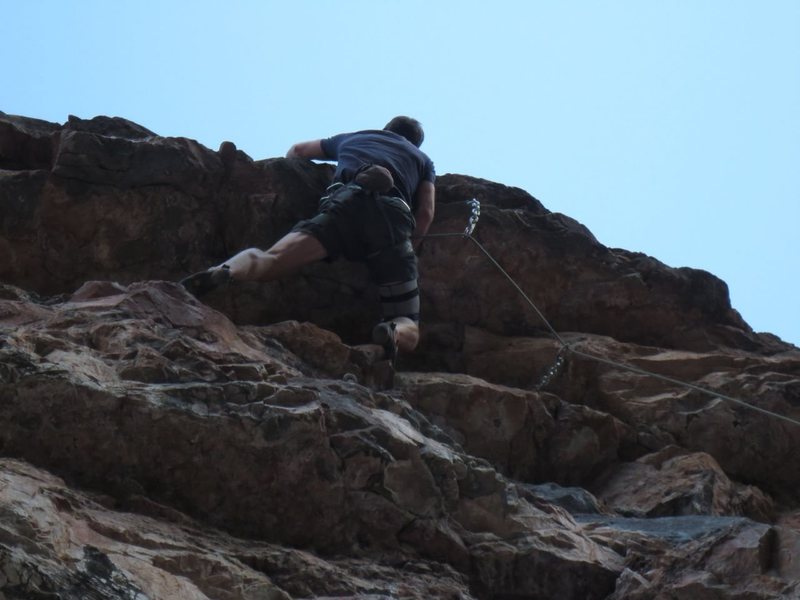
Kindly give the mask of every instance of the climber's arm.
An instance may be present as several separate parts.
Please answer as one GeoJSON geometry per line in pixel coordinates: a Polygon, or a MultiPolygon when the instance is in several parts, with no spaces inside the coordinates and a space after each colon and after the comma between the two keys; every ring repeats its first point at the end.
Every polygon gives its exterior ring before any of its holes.
{"type": "Polygon", "coordinates": [[[422,240],[421,238],[426,234],[434,218],[435,206],[435,187],[433,183],[428,181],[423,181],[419,185],[416,191],[415,198],[415,203],[416,207],[415,212],[416,227],[414,233],[414,247],[417,248],[422,240]]]}
{"type": "Polygon", "coordinates": [[[320,139],[311,141],[296,143],[290,148],[286,155],[287,158],[323,159],[327,158],[322,148],[321,141],[320,139]]]}

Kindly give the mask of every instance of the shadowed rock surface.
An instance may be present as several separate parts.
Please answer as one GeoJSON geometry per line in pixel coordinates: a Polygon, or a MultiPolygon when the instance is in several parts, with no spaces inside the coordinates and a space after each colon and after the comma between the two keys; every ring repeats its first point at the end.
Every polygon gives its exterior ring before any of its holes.
{"type": "MultiPolygon", "coordinates": [[[[332,172],[329,166],[284,159],[254,161],[227,142],[216,152],[184,138],[165,138],[121,118],[70,119],[63,125],[0,114],[0,480],[0,591],[7,598],[308,598],[763,599],[800,597],[799,426],[668,381],[568,352],[565,367],[540,391],[537,384],[559,354],[560,344],[475,243],[461,236],[425,240],[420,253],[423,338],[418,352],[401,358],[396,375],[365,340],[379,314],[363,266],[344,262],[313,265],[281,283],[235,285],[200,302],[172,282],[250,245],[265,247],[311,213],[332,172]]],[[[754,333],[731,307],[724,282],[703,271],[670,268],[647,256],[602,246],[579,222],[548,210],[524,191],[464,176],[446,174],[437,180],[438,209],[432,233],[463,232],[472,196],[483,203],[476,238],[532,298],[566,342],[582,352],[715,390],[796,419],[800,418],[800,351],[772,335],[754,333]]]]}

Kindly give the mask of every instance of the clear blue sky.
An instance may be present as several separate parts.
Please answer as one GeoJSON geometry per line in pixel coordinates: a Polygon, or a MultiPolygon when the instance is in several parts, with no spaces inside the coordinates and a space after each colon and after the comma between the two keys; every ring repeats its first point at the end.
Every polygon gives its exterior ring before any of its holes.
{"type": "Polygon", "coordinates": [[[427,128],[424,149],[434,158],[438,173],[468,174],[523,188],[545,204],[582,222],[606,245],[647,253],[672,266],[689,266],[710,271],[729,283],[733,305],[756,330],[771,332],[800,345],[800,291],[797,231],[800,224],[800,0],[459,1],[439,0],[306,1],[0,0],[1,111],[64,123],[70,113],[85,118],[101,115],[128,117],[162,135],[191,137],[216,150],[222,140],[231,140],[255,159],[282,156],[292,143],[354,129],[380,127],[395,114],[415,115],[427,128]]]}

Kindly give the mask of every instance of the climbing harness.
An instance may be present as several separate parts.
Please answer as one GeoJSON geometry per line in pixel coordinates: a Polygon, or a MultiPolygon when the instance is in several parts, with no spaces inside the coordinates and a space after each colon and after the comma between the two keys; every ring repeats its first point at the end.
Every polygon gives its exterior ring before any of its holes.
{"type": "Polygon", "coordinates": [[[560,349],[553,364],[544,372],[535,388],[537,391],[543,389],[551,382],[564,366],[568,354],[571,353],[577,356],[616,368],[662,380],[712,397],[721,399],[768,416],[800,426],[800,421],[795,419],[758,406],[754,404],[711,389],[624,363],[586,352],[565,341],[554,328],[546,317],[508,272],[497,262],[491,254],[473,235],[476,226],[480,217],[480,202],[474,198],[466,203],[471,208],[468,224],[463,233],[449,233],[427,234],[423,238],[438,238],[459,237],[466,238],[473,242],[484,255],[510,283],[535,313],[560,345],[560,349]]]}

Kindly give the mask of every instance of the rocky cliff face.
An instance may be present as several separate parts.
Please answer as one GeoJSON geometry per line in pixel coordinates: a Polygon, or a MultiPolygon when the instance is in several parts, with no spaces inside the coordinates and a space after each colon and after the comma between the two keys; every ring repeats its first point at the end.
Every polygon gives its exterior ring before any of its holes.
{"type": "Polygon", "coordinates": [[[172,282],[250,245],[266,246],[311,212],[331,175],[329,166],[281,159],[254,161],[226,142],[216,153],[191,140],[164,138],[122,119],[101,117],[58,124],[0,114],[0,486],[0,591],[5,598],[273,599],[300,598],[771,599],[800,597],[800,470],[796,465],[800,426],[673,382],[680,379],[800,420],[800,351],[773,336],[753,333],[730,305],[725,284],[707,272],[669,268],[650,257],[600,245],[577,221],[549,211],[524,191],[455,174],[439,177],[436,233],[463,232],[471,197],[482,201],[482,214],[475,236],[533,300],[575,352],[543,389],[537,385],[562,349],[541,320],[477,246],[461,236],[425,240],[420,255],[424,326],[420,351],[401,358],[396,374],[364,340],[378,312],[362,266],[344,262],[315,265],[280,283],[238,285],[199,302],[172,282]],[[626,371],[586,355],[633,366],[626,371]]]}

